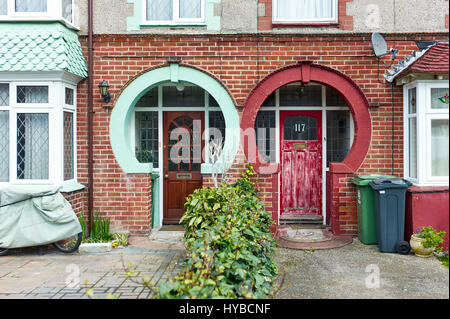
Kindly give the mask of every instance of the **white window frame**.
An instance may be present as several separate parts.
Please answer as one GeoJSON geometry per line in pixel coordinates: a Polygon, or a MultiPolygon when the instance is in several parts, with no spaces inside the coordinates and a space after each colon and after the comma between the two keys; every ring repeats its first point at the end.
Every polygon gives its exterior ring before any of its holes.
{"type": "Polygon", "coordinates": [[[329,0],[332,1],[333,15],[331,18],[327,18],[305,19],[279,19],[277,16],[277,12],[278,0],[272,0],[272,21],[273,23],[288,24],[293,24],[297,23],[304,24],[308,24],[333,23],[337,23],[338,21],[338,0],[329,0]]]}
{"type": "Polygon", "coordinates": [[[17,21],[31,21],[29,20],[38,21],[50,21],[54,20],[63,21],[67,25],[72,28],[77,29],[74,24],[74,0],[72,0],[72,22],[64,18],[62,14],[62,0],[47,0],[47,12],[15,12],[15,0],[7,0],[7,15],[0,15],[0,21],[8,21],[12,20],[17,21]]]}
{"type": "Polygon", "coordinates": [[[444,81],[432,80],[422,81],[418,80],[403,86],[404,104],[404,177],[409,180],[414,184],[420,186],[440,186],[449,185],[449,176],[431,176],[431,121],[435,119],[449,119],[449,109],[431,109],[431,88],[449,88],[449,81],[444,81]],[[409,119],[416,116],[416,134],[417,138],[416,142],[417,152],[416,156],[417,164],[417,178],[410,177],[409,132],[409,119]],[[408,90],[416,87],[416,115],[409,114],[408,103],[408,90]]]}
{"type": "Polygon", "coordinates": [[[61,141],[58,142],[62,145],[62,163],[61,167],[62,171],[61,170],[62,181],[63,185],[77,183],[77,146],[76,148],[77,134],[76,126],[77,120],[76,103],[77,95],[76,97],[77,92],[75,86],[64,83],[62,92],[63,106],[61,114],[61,141]],[[72,140],[73,150],[73,179],[68,180],[64,180],[64,112],[68,112],[72,113],[73,117],[72,116],[73,126],[72,140]],[[66,88],[73,89],[73,106],[65,103],[66,98],[65,93],[66,95],[66,88]]]}
{"type": "Polygon", "coordinates": [[[76,115],[76,86],[62,81],[58,81],[38,80],[34,81],[6,80],[0,77],[0,83],[9,85],[9,106],[0,106],[0,110],[4,110],[9,111],[9,132],[10,136],[9,143],[10,156],[9,161],[9,181],[5,182],[0,182],[0,186],[5,185],[60,185],[76,183],[77,179],[76,115]],[[49,132],[49,156],[48,179],[17,179],[17,113],[41,113],[48,114],[49,132]],[[74,141],[73,145],[74,149],[74,179],[66,181],[64,181],[64,169],[63,165],[64,161],[63,112],[68,111],[73,112],[74,116],[73,122],[74,136],[74,141]],[[48,86],[48,103],[17,103],[17,86],[48,86]],[[65,105],[65,88],[67,87],[74,90],[74,105],[65,105]]]}
{"type": "Polygon", "coordinates": [[[154,26],[161,25],[165,26],[166,25],[201,25],[205,24],[205,11],[206,3],[205,5],[206,0],[201,0],[201,18],[179,18],[179,0],[173,0],[173,10],[172,14],[173,14],[172,20],[147,20],[147,0],[142,0],[142,25],[150,25],[154,26]]]}

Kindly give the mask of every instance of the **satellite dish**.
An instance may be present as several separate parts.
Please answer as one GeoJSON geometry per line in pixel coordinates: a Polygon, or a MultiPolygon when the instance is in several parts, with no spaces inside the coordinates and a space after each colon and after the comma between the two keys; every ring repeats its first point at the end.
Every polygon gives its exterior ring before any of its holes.
{"type": "Polygon", "coordinates": [[[387,49],[387,45],[385,40],[381,34],[375,32],[375,33],[372,34],[372,49],[374,53],[377,58],[380,58],[386,55],[393,53],[392,61],[393,60],[395,60],[397,53],[398,55],[398,51],[399,50],[391,48],[388,52],[387,49]]]}

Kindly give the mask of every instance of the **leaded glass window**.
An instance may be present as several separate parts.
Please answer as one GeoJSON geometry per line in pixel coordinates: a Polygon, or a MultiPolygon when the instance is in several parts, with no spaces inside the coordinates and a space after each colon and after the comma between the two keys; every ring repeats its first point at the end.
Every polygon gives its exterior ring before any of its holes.
{"type": "Polygon", "coordinates": [[[201,9],[202,1],[200,0],[179,0],[179,12],[180,18],[184,19],[197,18],[201,18],[201,9]]]}
{"type": "Polygon", "coordinates": [[[9,151],[10,145],[10,136],[9,129],[10,131],[9,122],[9,111],[0,111],[0,182],[9,182],[9,165],[10,149],[9,151]]]}
{"type": "Polygon", "coordinates": [[[0,106],[9,106],[9,85],[0,83],[0,106]]]}
{"type": "Polygon", "coordinates": [[[330,162],[342,162],[346,157],[350,149],[351,144],[350,129],[351,129],[350,122],[350,116],[349,111],[327,111],[327,167],[330,162]]]}
{"type": "Polygon", "coordinates": [[[158,134],[158,112],[136,112],[135,121],[136,150],[135,150],[138,161],[142,163],[153,163],[154,168],[158,168],[158,147],[159,143],[158,134]]]}
{"type": "Polygon", "coordinates": [[[74,105],[74,90],[70,88],[65,88],[65,104],[70,105],[74,105]]]}
{"type": "Polygon", "coordinates": [[[138,102],[137,101],[136,107],[158,107],[158,87],[154,87],[153,89],[149,90],[146,94],[142,96],[138,102]]]}
{"type": "Polygon", "coordinates": [[[63,139],[64,143],[64,161],[63,165],[64,169],[64,180],[70,180],[74,179],[74,130],[73,113],[65,111],[63,114],[64,135],[63,139]]]}
{"type": "Polygon", "coordinates": [[[322,87],[318,85],[307,85],[303,86],[299,84],[294,85],[285,85],[279,89],[280,101],[280,106],[289,106],[293,107],[302,106],[322,106],[322,87]]]}
{"type": "Polygon", "coordinates": [[[48,113],[17,113],[17,179],[49,179],[49,120],[48,113]]]}
{"type": "Polygon", "coordinates": [[[146,0],[145,4],[146,16],[146,21],[155,22],[178,23],[200,22],[202,18],[203,2],[202,0],[146,0]]]}
{"type": "Polygon", "coordinates": [[[47,10],[47,0],[15,0],[15,11],[18,12],[46,12],[47,10]]]}
{"type": "Polygon", "coordinates": [[[269,95],[263,103],[262,106],[273,107],[276,105],[275,94],[276,93],[273,93],[269,95]]]}
{"type": "MultiPolygon", "coordinates": [[[[220,151],[223,147],[225,141],[225,137],[226,131],[225,120],[222,111],[209,111],[209,137],[208,142],[214,141],[219,147],[220,145],[219,149],[220,151]]],[[[212,160],[216,157],[212,156],[209,160],[212,160]]]]}
{"type": "Polygon", "coordinates": [[[205,106],[205,92],[201,87],[197,86],[183,86],[181,90],[175,86],[163,86],[163,107],[201,107],[205,106]]]}
{"type": "Polygon", "coordinates": [[[49,95],[48,86],[17,86],[17,103],[48,103],[49,101],[49,95]]]}
{"type": "Polygon", "coordinates": [[[408,90],[408,110],[409,114],[414,114],[416,113],[417,99],[416,88],[413,88],[408,90]]]}
{"type": "Polygon", "coordinates": [[[257,117],[255,121],[255,130],[257,145],[260,154],[266,162],[276,162],[276,142],[275,138],[276,132],[275,111],[259,111],[257,117]]]}
{"type": "Polygon", "coordinates": [[[173,14],[173,1],[171,0],[147,0],[147,8],[146,17],[148,21],[165,21],[172,20],[173,14]]]}
{"type": "Polygon", "coordinates": [[[347,106],[347,104],[344,98],[338,92],[333,89],[327,87],[326,90],[326,105],[329,106],[347,106]]]}

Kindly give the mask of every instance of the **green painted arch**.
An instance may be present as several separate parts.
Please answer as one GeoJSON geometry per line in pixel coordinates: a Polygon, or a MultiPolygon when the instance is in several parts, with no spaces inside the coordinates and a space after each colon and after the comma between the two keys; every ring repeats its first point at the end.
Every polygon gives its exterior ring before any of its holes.
{"type": "Polygon", "coordinates": [[[180,81],[192,83],[202,88],[212,95],[219,105],[222,111],[225,120],[226,130],[226,136],[221,159],[214,165],[207,163],[202,163],[201,170],[201,174],[210,174],[214,171],[222,171],[224,165],[230,166],[237,153],[240,141],[240,126],[238,113],[232,99],[226,90],[220,82],[204,72],[194,68],[175,64],[154,69],[143,74],[136,78],[125,88],[117,99],[111,114],[110,127],[110,139],[112,148],[117,161],[123,170],[127,173],[151,173],[153,170],[153,165],[139,162],[136,158],[130,144],[129,125],[136,104],[142,96],[152,88],[164,82],[172,82],[176,83],[180,81]]]}

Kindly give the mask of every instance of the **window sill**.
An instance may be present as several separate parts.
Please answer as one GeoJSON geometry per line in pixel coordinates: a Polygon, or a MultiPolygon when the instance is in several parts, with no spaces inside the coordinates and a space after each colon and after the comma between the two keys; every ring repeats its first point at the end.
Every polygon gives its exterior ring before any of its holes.
{"type": "Polygon", "coordinates": [[[206,24],[205,23],[197,24],[190,24],[187,23],[183,24],[141,24],[140,27],[143,28],[201,28],[206,27],[206,24]]]}
{"type": "Polygon", "coordinates": [[[275,28],[293,28],[300,27],[304,28],[315,27],[326,27],[339,28],[340,24],[336,22],[322,22],[318,23],[306,22],[272,22],[272,27],[275,28]]]}
{"type": "Polygon", "coordinates": [[[63,24],[70,29],[72,29],[76,31],[80,31],[80,29],[68,21],[62,18],[44,17],[35,16],[29,17],[17,17],[5,16],[1,16],[0,18],[0,22],[31,22],[29,23],[38,22],[59,22],[63,24]]]}
{"type": "Polygon", "coordinates": [[[86,186],[82,184],[75,182],[70,182],[72,183],[63,184],[62,188],[60,190],[61,193],[69,193],[84,189],[86,186]]]}
{"type": "Polygon", "coordinates": [[[410,193],[432,193],[445,192],[449,192],[449,186],[426,186],[412,185],[414,186],[409,187],[407,191],[410,193]]]}

